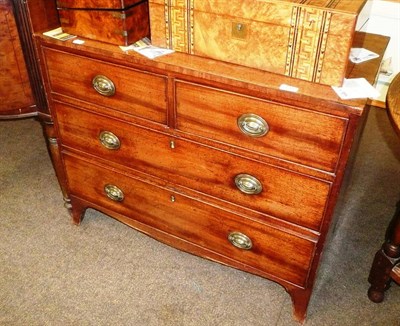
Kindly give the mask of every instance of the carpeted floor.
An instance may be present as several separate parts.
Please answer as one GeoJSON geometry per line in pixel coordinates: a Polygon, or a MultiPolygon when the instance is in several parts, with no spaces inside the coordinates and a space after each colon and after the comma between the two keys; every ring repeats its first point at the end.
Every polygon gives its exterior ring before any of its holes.
{"type": "MultiPolygon", "coordinates": [[[[39,123],[32,119],[0,122],[0,325],[20,326],[49,325],[161,325],[176,326],[219,325],[279,326],[293,325],[291,300],[283,288],[273,282],[184,253],[160,243],[94,210],[89,210],[81,226],[73,226],[63,203],[62,196],[53,171],[39,123]]],[[[356,160],[350,184],[336,213],[340,218],[335,234],[327,246],[309,307],[306,325],[400,325],[400,286],[393,285],[386,295],[386,300],[380,304],[370,303],[366,294],[368,287],[367,279],[373,256],[382,243],[386,225],[390,219],[396,202],[400,197],[400,158],[395,152],[400,153],[400,143],[391,128],[384,110],[373,109],[370,114],[362,142],[356,160]]]]}

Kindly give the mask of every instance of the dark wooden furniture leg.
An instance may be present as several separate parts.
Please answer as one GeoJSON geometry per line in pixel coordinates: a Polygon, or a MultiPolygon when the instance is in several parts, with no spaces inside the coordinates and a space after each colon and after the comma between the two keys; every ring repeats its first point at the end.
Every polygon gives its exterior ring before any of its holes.
{"type": "Polygon", "coordinates": [[[400,263],[400,200],[397,204],[397,209],[388,227],[386,235],[386,239],[381,249],[376,254],[371,269],[368,281],[369,281],[371,285],[368,291],[368,296],[371,301],[378,303],[383,301],[384,297],[384,291],[389,287],[393,277],[400,263]]]}

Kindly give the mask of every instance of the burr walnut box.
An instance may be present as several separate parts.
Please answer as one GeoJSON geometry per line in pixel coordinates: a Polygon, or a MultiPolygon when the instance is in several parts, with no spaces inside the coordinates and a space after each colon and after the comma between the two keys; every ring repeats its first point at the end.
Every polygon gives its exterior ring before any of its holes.
{"type": "Polygon", "coordinates": [[[214,0],[149,0],[152,44],[173,49],[177,51],[202,56],[272,72],[327,85],[341,85],[345,74],[354,32],[361,29],[368,17],[370,0],[265,0],[261,1],[245,0],[218,1],[214,0]]]}
{"type": "Polygon", "coordinates": [[[149,23],[148,2],[141,0],[133,0],[119,1],[115,0],[111,1],[105,0],[96,1],[90,0],[63,0],[57,2],[58,10],[61,26],[65,32],[100,41],[125,46],[131,44],[144,37],[149,36],[149,23]]]}

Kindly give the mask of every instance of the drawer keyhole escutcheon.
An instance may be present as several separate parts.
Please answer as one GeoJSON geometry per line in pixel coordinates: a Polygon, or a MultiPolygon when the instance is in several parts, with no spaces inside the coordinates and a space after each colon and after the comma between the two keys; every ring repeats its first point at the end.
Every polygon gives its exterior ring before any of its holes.
{"type": "Polygon", "coordinates": [[[102,131],[99,136],[99,140],[102,145],[106,148],[108,149],[115,150],[119,149],[121,145],[121,143],[119,139],[116,135],[109,131],[102,131]]]}
{"type": "Polygon", "coordinates": [[[231,36],[236,39],[243,40],[244,40],[247,38],[248,32],[248,27],[246,24],[238,22],[232,22],[231,32],[231,36]]]}
{"type": "Polygon", "coordinates": [[[248,174],[240,174],[236,176],[234,181],[235,181],[236,186],[241,192],[246,194],[255,195],[261,193],[261,192],[263,188],[261,182],[255,177],[248,174]]]}
{"type": "Polygon", "coordinates": [[[228,239],[232,245],[240,249],[246,250],[250,250],[251,249],[253,245],[251,239],[246,235],[240,232],[238,232],[234,231],[236,232],[232,232],[228,235],[228,239]]]}
{"type": "Polygon", "coordinates": [[[100,94],[104,96],[113,96],[115,93],[116,89],[114,84],[112,80],[107,77],[103,75],[97,75],[93,78],[92,83],[92,85],[95,90],[100,94]]]}
{"type": "Polygon", "coordinates": [[[170,142],[170,147],[171,149],[175,149],[176,147],[175,142],[176,141],[172,140],[170,142]]]}
{"type": "Polygon", "coordinates": [[[104,186],[104,190],[108,198],[109,198],[114,201],[119,202],[123,201],[124,197],[124,195],[123,191],[116,186],[111,184],[108,184],[104,186]]]}
{"type": "Polygon", "coordinates": [[[269,126],[267,122],[261,117],[255,114],[249,113],[240,116],[237,120],[237,124],[242,133],[249,136],[254,137],[261,137],[265,135],[269,132],[269,126]]]}

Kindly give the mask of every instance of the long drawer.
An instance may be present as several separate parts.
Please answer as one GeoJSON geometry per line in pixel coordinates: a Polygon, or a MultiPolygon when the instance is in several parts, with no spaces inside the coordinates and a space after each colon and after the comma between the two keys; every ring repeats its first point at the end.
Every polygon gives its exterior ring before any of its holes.
{"type": "Polygon", "coordinates": [[[156,132],[104,116],[56,102],[55,104],[58,126],[61,137],[62,144],[67,147],[80,150],[98,157],[166,180],[170,183],[189,188],[261,213],[266,214],[316,230],[319,230],[330,188],[330,183],[235,155],[166,134],[156,132]]]}
{"type": "Polygon", "coordinates": [[[329,172],[334,172],[339,158],[347,125],[347,119],[337,117],[297,108],[242,95],[177,80],[175,87],[177,114],[177,129],[187,132],[234,145],[251,151],[255,151],[263,155],[268,155],[302,164],[329,172]]]}
{"type": "Polygon", "coordinates": [[[89,102],[98,105],[109,107],[108,108],[160,123],[166,124],[167,118],[167,78],[164,76],[143,72],[112,64],[50,49],[44,48],[50,85],[52,92],[89,102]]]}
{"type": "Polygon", "coordinates": [[[109,169],[104,166],[88,162],[73,155],[65,154],[64,159],[70,193],[95,204],[124,215],[169,234],[185,240],[229,258],[248,265],[277,277],[301,286],[305,285],[311,260],[315,246],[314,242],[294,235],[278,229],[225,211],[189,198],[178,193],[146,183],[109,169]]]}

